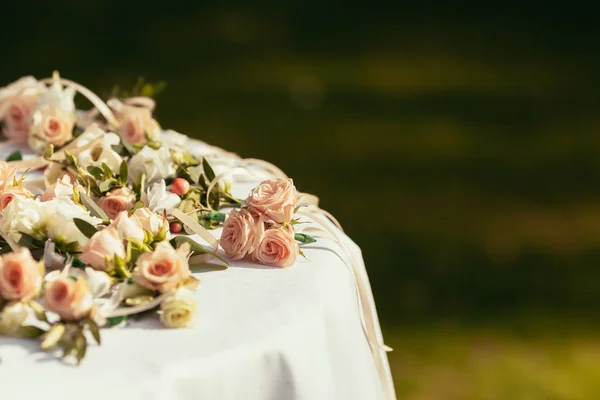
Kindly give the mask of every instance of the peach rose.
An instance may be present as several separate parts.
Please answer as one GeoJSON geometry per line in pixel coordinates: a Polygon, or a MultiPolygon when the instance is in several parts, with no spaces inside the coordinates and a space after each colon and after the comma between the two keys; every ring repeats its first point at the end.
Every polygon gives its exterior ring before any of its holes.
{"type": "Polygon", "coordinates": [[[293,215],[295,206],[300,197],[297,192],[292,179],[270,179],[264,181],[251,191],[245,202],[249,210],[265,216],[266,218],[278,223],[291,222],[293,215]]]}
{"type": "Polygon", "coordinates": [[[63,174],[62,178],[46,188],[46,189],[42,195],[42,201],[45,202],[57,197],[66,197],[73,198],[73,193],[74,187],[71,183],[71,178],[69,174],[63,174]]]}
{"type": "Polygon", "coordinates": [[[80,320],[90,315],[93,305],[93,296],[89,288],[88,284],[84,279],[78,278],[75,280],[69,277],[58,277],[47,284],[45,291],[44,301],[47,309],[59,315],[64,320],[80,320]]]}
{"type": "MultiPolygon", "coordinates": [[[[30,146],[32,140],[39,139],[46,143],[52,144],[56,146],[62,146],[73,138],[73,130],[75,119],[71,113],[66,112],[59,108],[43,107],[35,112],[33,116],[33,124],[31,129],[30,142],[30,146]]],[[[31,146],[35,148],[40,146],[31,146]]]]}
{"type": "Polygon", "coordinates": [[[0,267],[0,296],[6,300],[27,301],[32,299],[37,296],[40,291],[42,283],[42,265],[32,257],[30,251],[26,248],[21,248],[16,252],[12,253],[8,253],[2,256],[0,267]]]}
{"type": "Polygon", "coordinates": [[[156,247],[154,252],[148,252],[144,253],[138,258],[135,268],[133,272],[133,276],[138,284],[148,289],[163,292],[168,291],[176,287],[184,279],[191,274],[186,256],[176,250],[167,242],[160,242],[156,247]]]}
{"type": "Polygon", "coordinates": [[[226,255],[233,260],[238,260],[249,254],[251,254],[260,243],[264,235],[264,224],[261,218],[256,218],[252,213],[245,209],[237,210],[233,209],[224,223],[220,243],[224,250],[226,255]]]}
{"type": "Polygon", "coordinates": [[[125,250],[123,242],[117,231],[114,227],[110,226],[95,233],[81,250],[80,260],[88,264],[94,269],[102,271],[106,270],[106,265],[105,258],[107,257],[112,260],[115,254],[125,259],[125,250]]]}
{"type": "Polygon", "coordinates": [[[133,213],[132,217],[141,225],[143,229],[151,233],[155,237],[164,229],[168,231],[168,223],[164,218],[153,212],[147,208],[139,208],[133,213]]]}
{"type": "Polygon", "coordinates": [[[156,120],[152,118],[150,110],[143,108],[127,107],[119,131],[121,138],[128,143],[142,145],[146,144],[149,138],[153,138],[156,132],[160,130],[160,128],[156,120]]]}
{"type": "Polygon", "coordinates": [[[5,161],[0,161],[0,191],[4,191],[7,187],[12,186],[16,171],[16,168],[8,165],[5,161]]]}
{"type": "Polygon", "coordinates": [[[117,216],[112,222],[110,226],[116,229],[122,239],[128,239],[133,238],[138,239],[143,241],[145,237],[143,229],[137,218],[129,216],[127,211],[121,211],[117,216]]]}
{"type": "Polygon", "coordinates": [[[255,261],[262,264],[284,267],[288,267],[293,265],[299,252],[299,248],[294,238],[293,234],[289,229],[281,228],[274,228],[265,231],[264,237],[252,255],[255,261]]]}
{"type": "Polygon", "coordinates": [[[22,186],[16,186],[10,187],[5,189],[0,195],[0,211],[4,209],[7,205],[8,206],[15,196],[20,196],[33,198],[32,194],[22,186]]]}
{"type": "Polygon", "coordinates": [[[121,211],[127,211],[133,207],[135,203],[135,196],[131,189],[124,187],[114,189],[110,192],[106,194],[106,196],[100,199],[99,205],[107,214],[113,220],[121,211]]]}
{"type": "Polygon", "coordinates": [[[21,94],[12,98],[5,114],[3,118],[4,124],[3,134],[9,139],[19,144],[25,144],[29,135],[31,123],[31,114],[36,104],[38,95],[29,95],[21,94]]]}

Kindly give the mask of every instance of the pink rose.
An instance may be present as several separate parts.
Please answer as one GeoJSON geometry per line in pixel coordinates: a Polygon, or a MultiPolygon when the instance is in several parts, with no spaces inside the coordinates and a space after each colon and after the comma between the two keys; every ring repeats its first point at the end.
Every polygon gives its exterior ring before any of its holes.
{"type": "Polygon", "coordinates": [[[270,179],[264,181],[251,191],[245,202],[250,211],[263,215],[267,218],[277,223],[283,223],[292,221],[295,206],[300,197],[297,192],[292,179],[270,179]]]}
{"type": "Polygon", "coordinates": [[[0,211],[4,209],[7,205],[8,206],[15,196],[34,197],[31,193],[22,186],[16,186],[12,187],[7,187],[4,191],[0,193],[0,211]]]}
{"type": "Polygon", "coordinates": [[[37,95],[28,95],[20,94],[9,100],[10,104],[3,119],[5,126],[4,124],[3,134],[9,139],[20,144],[25,144],[30,131],[31,119],[31,113],[36,104],[37,95]]]}
{"type": "Polygon", "coordinates": [[[107,214],[113,220],[120,212],[127,211],[133,207],[135,203],[135,196],[131,189],[125,187],[117,188],[106,194],[106,196],[100,199],[99,205],[107,214]]]}
{"type": "Polygon", "coordinates": [[[299,252],[299,247],[294,238],[293,231],[283,228],[274,228],[265,231],[264,237],[252,255],[255,261],[262,264],[284,267],[288,267],[293,265],[299,252]]]}
{"type": "Polygon", "coordinates": [[[0,191],[4,191],[8,187],[12,185],[15,177],[16,169],[15,167],[9,166],[5,161],[0,161],[0,191]]]}
{"type": "Polygon", "coordinates": [[[68,277],[58,277],[47,284],[45,291],[44,302],[47,309],[59,315],[64,320],[80,320],[90,315],[93,305],[93,296],[87,282],[79,277],[76,281],[68,277]]]}
{"type": "Polygon", "coordinates": [[[143,241],[145,237],[143,229],[137,218],[129,216],[127,211],[121,211],[117,216],[112,222],[110,226],[116,229],[122,239],[128,239],[133,238],[138,239],[143,241]]]}
{"type": "MultiPolygon", "coordinates": [[[[71,113],[66,112],[59,108],[42,107],[35,112],[33,116],[33,124],[31,129],[30,146],[32,139],[40,139],[44,142],[58,146],[62,146],[73,138],[73,130],[75,119],[71,113]]],[[[35,145],[31,147],[40,147],[35,145]]]]}
{"type": "Polygon", "coordinates": [[[254,216],[246,209],[237,210],[233,209],[224,223],[220,243],[224,250],[226,255],[233,260],[237,260],[241,259],[248,254],[252,253],[262,240],[265,232],[263,220],[254,216]]]}
{"type": "Polygon", "coordinates": [[[73,193],[74,187],[71,183],[71,177],[67,174],[63,174],[62,179],[58,180],[52,185],[48,186],[42,195],[42,202],[48,201],[57,197],[66,197],[73,198],[73,193]]]}
{"type": "Polygon", "coordinates": [[[126,107],[126,111],[119,130],[119,133],[122,139],[128,143],[133,144],[143,145],[147,143],[148,139],[153,137],[160,128],[156,120],[152,118],[150,110],[144,108],[126,107]]]}
{"type": "Polygon", "coordinates": [[[33,259],[30,252],[27,248],[21,248],[16,252],[12,253],[8,253],[2,256],[0,266],[0,296],[6,300],[27,301],[32,299],[37,296],[40,291],[42,283],[42,276],[40,263],[33,259]]]}
{"type": "Polygon", "coordinates": [[[144,253],[138,258],[135,268],[133,272],[133,276],[138,284],[148,289],[163,292],[168,291],[176,287],[184,279],[190,275],[189,265],[186,257],[175,249],[167,242],[160,242],[153,252],[148,252],[144,253]]]}
{"type": "Polygon", "coordinates": [[[115,254],[125,259],[125,250],[123,241],[114,227],[110,226],[95,233],[81,250],[80,260],[88,264],[94,269],[104,271],[106,268],[105,258],[107,257],[111,260],[113,259],[115,254]]]}

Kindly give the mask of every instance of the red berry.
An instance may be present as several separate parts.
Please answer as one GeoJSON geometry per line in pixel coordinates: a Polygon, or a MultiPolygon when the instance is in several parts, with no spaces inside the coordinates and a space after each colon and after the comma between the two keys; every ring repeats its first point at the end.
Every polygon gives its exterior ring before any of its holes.
{"type": "Polygon", "coordinates": [[[180,233],[182,229],[182,225],[180,223],[176,222],[172,222],[170,225],[170,231],[173,233],[180,233]]]}
{"type": "Polygon", "coordinates": [[[172,183],[170,189],[171,192],[178,195],[178,196],[182,196],[186,194],[189,190],[190,186],[189,182],[182,178],[176,178],[172,183]]]}

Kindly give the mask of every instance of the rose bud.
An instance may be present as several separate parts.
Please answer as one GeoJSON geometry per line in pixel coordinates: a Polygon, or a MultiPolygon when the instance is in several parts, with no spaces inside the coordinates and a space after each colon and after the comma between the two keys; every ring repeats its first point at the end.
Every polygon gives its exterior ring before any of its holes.
{"type": "Polygon", "coordinates": [[[171,192],[178,195],[178,196],[182,196],[186,194],[189,190],[190,186],[189,182],[182,178],[176,178],[172,183],[170,189],[171,192]]]}

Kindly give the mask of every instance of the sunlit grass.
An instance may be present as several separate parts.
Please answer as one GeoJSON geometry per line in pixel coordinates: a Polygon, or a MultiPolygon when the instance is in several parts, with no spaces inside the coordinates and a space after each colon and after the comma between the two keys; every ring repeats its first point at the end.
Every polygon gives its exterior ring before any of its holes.
{"type": "Polygon", "coordinates": [[[563,327],[558,331],[540,332],[530,335],[521,335],[496,329],[472,328],[458,329],[441,325],[418,329],[398,330],[388,335],[387,341],[395,350],[389,355],[398,397],[405,400],[527,400],[549,399],[558,400],[587,400],[597,398],[600,392],[600,342],[593,332],[582,331],[569,333],[569,327],[563,327]]]}

